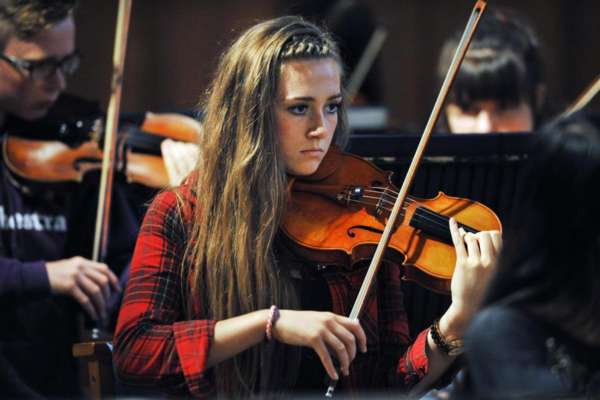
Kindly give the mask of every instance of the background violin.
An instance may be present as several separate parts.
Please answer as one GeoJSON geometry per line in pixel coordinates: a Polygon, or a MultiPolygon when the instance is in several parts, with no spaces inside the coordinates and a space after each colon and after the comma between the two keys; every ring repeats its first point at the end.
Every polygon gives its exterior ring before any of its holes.
{"type": "MultiPolygon", "coordinates": [[[[351,268],[355,263],[371,259],[382,234],[389,213],[398,193],[397,188],[391,183],[391,173],[383,171],[360,157],[331,148],[315,175],[305,178],[296,178],[291,185],[291,200],[284,219],[283,230],[295,253],[317,263],[338,265],[351,268]]],[[[472,200],[447,196],[441,192],[434,199],[407,198],[383,258],[404,265],[404,277],[437,292],[448,293],[456,259],[448,224],[449,218],[453,216],[466,231],[474,233],[483,230],[501,230],[501,222],[494,212],[482,204],[472,200]]]]}
{"type": "MultiPolygon", "coordinates": [[[[103,132],[103,127],[100,119],[80,119],[71,121],[46,121],[29,125],[18,125],[8,131],[3,141],[3,155],[7,166],[13,174],[29,181],[45,183],[73,182],[81,182],[85,173],[101,169],[103,132]]],[[[129,182],[141,184],[153,188],[169,188],[169,180],[160,151],[160,143],[167,138],[182,142],[197,143],[201,133],[201,124],[193,118],[180,114],[162,114],[146,113],[141,124],[127,124],[119,133],[115,163],[116,169],[124,174],[129,182]]]]}

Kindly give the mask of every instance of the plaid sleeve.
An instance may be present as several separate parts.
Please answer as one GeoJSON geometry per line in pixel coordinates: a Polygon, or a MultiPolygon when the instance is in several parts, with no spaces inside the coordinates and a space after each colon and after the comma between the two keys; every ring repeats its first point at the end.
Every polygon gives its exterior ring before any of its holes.
{"type": "Polygon", "coordinates": [[[419,334],[416,339],[400,359],[398,364],[397,371],[406,388],[409,388],[413,386],[423,379],[428,374],[429,360],[426,353],[427,336],[430,329],[426,329],[419,334]]]}
{"type": "Polygon", "coordinates": [[[157,196],[146,214],[137,242],[131,265],[131,272],[120,313],[114,340],[115,348],[114,359],[120,379],[127,383],[149,385],[173,391],[188,391],[193,395],[202,397],[207,395],[214,389],[206,369],[206,361],[213,337],[215,320],[186,320],[183,309],[181,268],[182,256],[186,240],[176,196],[174,192],[164,192],[157,196]]]}

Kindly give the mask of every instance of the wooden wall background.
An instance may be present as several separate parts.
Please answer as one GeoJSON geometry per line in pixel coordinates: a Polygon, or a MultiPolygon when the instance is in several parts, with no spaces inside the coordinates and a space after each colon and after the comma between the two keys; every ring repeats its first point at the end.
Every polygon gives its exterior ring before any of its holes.
{"type": "MultiPolygon", "coordinates": [[[[191,109],[210,81],[219,53],[238,33],[257,21],[280,15],[284,0],[134,0],[126,64],[122,106],[124,111],[191,109]]],[[[422,126],[430,110],[438,90],[435,77],[437,55],[445,37],[464,27],[474,0],[364,0],[372,9],[377,19],[389,29],[389,36],[382,51],[380,68],[385,89],[384,98],[394,125],[402,125],[412,122],[422,126]]],[[[600,0],[488,0],[488,7],[507,6],[518,11],[531,21],[542,42],[549,96],[556,102],[570,102],[600,71],[600,0]]],[[[81,0],[76,15],[78,27],[78,45],[85,55],[80,71],[71,79],[69,91],[87,98],[99,100],[105,108],[108,100],[113,41],[118,0],[81,0]]],[[[595,111],[600,111],[600,100],[596,100],[592,106],[595,111]]]]}

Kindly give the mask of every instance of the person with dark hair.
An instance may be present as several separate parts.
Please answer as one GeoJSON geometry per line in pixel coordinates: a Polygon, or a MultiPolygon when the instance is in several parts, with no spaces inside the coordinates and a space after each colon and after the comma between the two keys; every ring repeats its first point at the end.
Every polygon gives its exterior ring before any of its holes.
{"type": "MultiPolygon", "coordinates": [[[[525,132],[533,130],[540,122],[544,109],[545,87],[539,41],[531,28],[512,12],[506,11],[490,10],[484,14],[448,97],[443,120],[447,125],[447,129],[453,133],[525,132]]],[[[461,37],[456,35],[444,44],[439,58],[438,69],[438,78],[442,80],[449,66],[452,55],[461,37]]]]}
{"type": "MultiPolygon", "coordinates": [[[[113,220],[119,219],[120,225],[112,227],[108,264],[90,260],[97,195],[97,181],[85,179],[83,183],[52,186],[32,183],[9,169],[6,149],[0,161],[0,306],[1,312],[0,337],[0,397],[71,397],[79,394],[79,381],[71,346],[78,337],[78,316],[83,309],[93,320],[107,319],[111,295],[120,292],[119,281],[107,264],[118,270],[128,262],[139,222],[133,215],[127,198],[116,187],[113,199],[113,220]]],[[[99,116],[96,104],[63,95],[69,76],[77,70],[80,59],[75,47],[74,0],[0,0],[0,127],[3,134],[51,115],[72,115],[77,112],[99,116]]],[[[54,132],[38,132],[49,136],[54,132]]]]}
{"type": "Polygon", "coordinates": [[[223,54],[204,106],[202,156],[195,172],[179,187],[159,194],[148,210],[138,238],[114,340],[114,359],[119,377],[126,383],[151,386],[156,389],[200,397],[215,395],[237,398],[296,392],[324,392],[324,376],[340,381],[340,389],[352,392],[395,388],[400,391],[419,390],[435,383],[460,352],[462,335],[476,308],[500,244],[499,232],[460,233],[455,222],[450,227],[459,237],[457,262],[452,282],[452,305],[433,326],[412,337],[403,303],[400,265],[390,261],[383,262],[359,321],[347,317],[366,271],[361,264],[323,265],[304,257],[285,240],[282,228],[294,180],[318,180],[340,167],[340,150],[347,137],[342,65],[337,46],[325,31],[298,17],[280,17],[255,25],[242,34],[223,54]],[[339,361],[339,370],[335,368],[333,358],[339,361]]]}
{"type": "Polygon", "coordinates": [[[596,201],[600,195],[600,132],[591,124],[578,116],[552,124],[542,130],[538,148],[522,181],[515,205],[515,212],[506,230],[505,245],[484,301],[485,308],[474,318],[466,337],[467,378],[463,390],[457,390],[456,396],[481,399],[538,398],[598,398],[600,394],[600,228],[596,201]]]}

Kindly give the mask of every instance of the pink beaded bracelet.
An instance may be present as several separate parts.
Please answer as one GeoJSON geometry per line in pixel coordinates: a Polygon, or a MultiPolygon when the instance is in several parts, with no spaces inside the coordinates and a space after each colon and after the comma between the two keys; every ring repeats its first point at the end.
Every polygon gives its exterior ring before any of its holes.
{"type": "Polygon", "coordinates": [[[273,334],[272,330],[280,315],[278,307],[276,305],[272,305],[269,310],[269,314],[266,325],[266,329],[265,331],[267,340],[270,341],[273,339],[273,334]]]}

